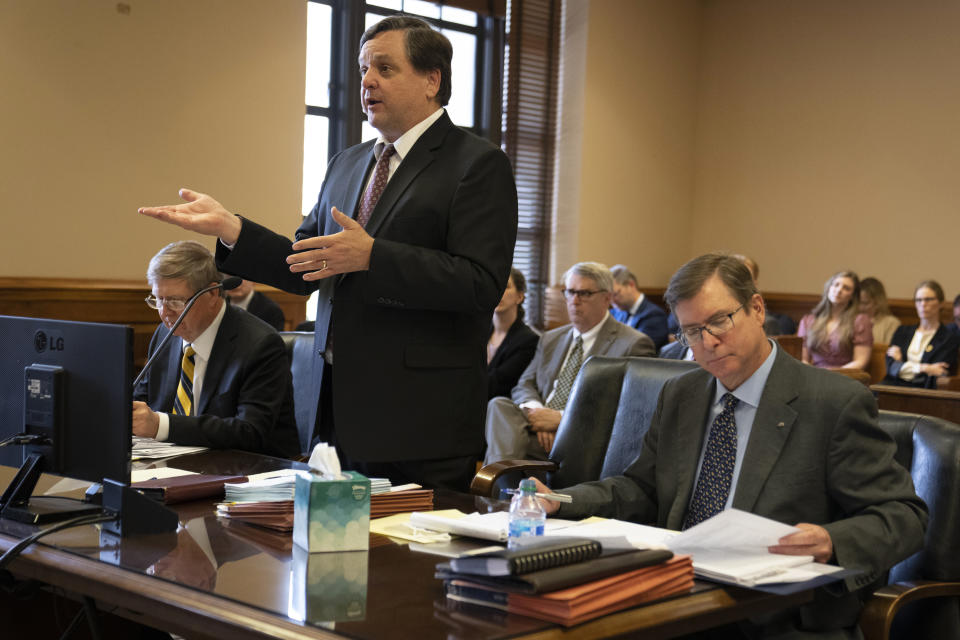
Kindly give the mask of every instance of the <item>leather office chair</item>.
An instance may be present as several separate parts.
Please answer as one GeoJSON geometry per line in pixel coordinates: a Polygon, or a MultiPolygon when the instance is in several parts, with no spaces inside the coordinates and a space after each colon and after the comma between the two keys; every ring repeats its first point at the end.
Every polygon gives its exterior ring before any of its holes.
{"type": "MultiPolygon", "coordinates": [[[[890,569],[889,584],[873,594],[866,604],[859,623],[867,640],[930,638],[960,638],[960,555],[955,551],[960,532],[960,426],[940,418],[880,410],[878,424],[892,436],[897,446],[896,460],[911,472],[918,495],[928,504],[930,517],[923,550],[890,569]]],[[[588,359],[575,382],[549,461],[501,461],[481,468],[470,487],[474,494],[498,498],[500,487],[515,487],[525,475],[538,475],[551,486],[562,487],[621,473],[638,454],[664,381],[698,365],[689,362],[643,358],[616,358],[596,357],[588,359]]]]}
{"type": "Polygon", "coordinates": [[[311,390],[311,385],[316,358],[313,351],[314,339],[314,333],[292,331],[279,333],[285,344],[288,356],[290,360],[294,395],[294,406],[295,416],[302,452],[309,452],[314,426],[310,420],[311,410],[318,400],[311,390]]]}
{"type": "Polygon", "coordinates": [[[877,591],[867,602],[860,619],[860,626],[867,640],[930,638],[960,638],[960,556],[956,549],[960,534],[960,426],[940,418],[890,411],[880,411],[879,423],[897,442],[897,461],[910,471],[918,494],[929,507],[929,520],[923,550],[891,568],[888,585],[877,591]]]}
{"type": "Polygon", "coordinates": [[[549,461],[514,460],[491,463],[480,469],[471,484],[471,493],[497,498],[501,488],[515,488],[523,477],[534,474],[553,487],[563,487],[620,474],[637,456],[657,403],[660,390],[666,380],[696,368],[696,362],[640,357],[627,358],[594,356],[587,360],[577,377],[561,421],[549,461]]]}

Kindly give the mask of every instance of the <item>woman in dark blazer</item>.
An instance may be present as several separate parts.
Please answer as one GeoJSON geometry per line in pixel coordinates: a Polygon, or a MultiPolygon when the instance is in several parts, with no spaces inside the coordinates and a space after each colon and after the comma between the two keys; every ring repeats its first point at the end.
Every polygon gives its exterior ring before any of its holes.
{"type": "Polygon", "coordinates": [[[499,396],[510,396],[512,388],[517,384],[519,378],[534,356],[539,338],[538,334],[523,322],[524,310],[522,306],[526,290],[525,278],[519,270],[512,268],[505,291],[500,302],[494,311],[493,322],[487,348],[488,398],[499,396]]]}
{"type": "Polygon", "coordinates": [[[956,372],[960,339],[940,323],[940,311],[944,296],[943,289],[936,281],[928,280],[919,284],[915,290],[914,299],[920,322],[916,325],[898,327],[891,340],[891,345],[886,354],[886,376],[882,383],[895,385],[936,388],[936,376],[950,375],[956,372]]]}

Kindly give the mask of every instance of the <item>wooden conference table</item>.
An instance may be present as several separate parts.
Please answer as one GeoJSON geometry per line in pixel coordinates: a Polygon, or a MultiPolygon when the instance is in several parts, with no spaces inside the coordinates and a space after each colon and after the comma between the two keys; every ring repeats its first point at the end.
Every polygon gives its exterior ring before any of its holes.
{"type": "MultiPolygon", "coordinates": [[[[689,594],[612,614],[568,629],[545,622],[468,605],[453,606],[445,601],[441,582],[432,577],[439,556],[410,550],[406,545],[372,533],[368,552],[306,554],[293,546],[289,537],[216,518],[213,500],[175,505],[182,527],[178,533],[132,537],[118,542],[91,525],[52,534],[24,552],[9,568],[16,578],[37,580],[58,593],[93,599],[101,610],[189,638],[272,639],[315,638],[399,639],[598,638],[635,633],[646,638],[666,638],[720,625],[760,613],[796,606],[811,599],[810,591],[786,597],[701,583],[689,594]],[[345,598],[342,589],[345,576],[367,574],[365,603],[345,598]]],[[[213,474],[250,474],[299,465],[289,461],[231,450],[183,456],[154,464],[213,474]]],[[[462,494],[436,492],[437,507],[486,511],[490,501],[462,494]]],[[[8,548],[34,528],[0,520],[0,551],[8,548]]],[[[0,466],[0,487],[7,485],[15,470],[0,466]]],[[[57,479],[45,477],[37,491],[43,490],[57,479]]]]}

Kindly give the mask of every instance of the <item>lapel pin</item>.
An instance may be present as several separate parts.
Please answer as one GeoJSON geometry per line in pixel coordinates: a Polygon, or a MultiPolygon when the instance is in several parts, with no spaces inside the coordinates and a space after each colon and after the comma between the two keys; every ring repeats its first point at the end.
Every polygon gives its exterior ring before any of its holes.
{"type": "Polygon", "coordinates": [[[925,350],[927,352],[931,352],[933,349],[932,345],[928,344],[925,350]]]}
{"type": "Polygon", "coordinates": [[[785,426],[785,423],[783,422],[778,422],[777,425],[778,428],[781,428],[785,426]]]}

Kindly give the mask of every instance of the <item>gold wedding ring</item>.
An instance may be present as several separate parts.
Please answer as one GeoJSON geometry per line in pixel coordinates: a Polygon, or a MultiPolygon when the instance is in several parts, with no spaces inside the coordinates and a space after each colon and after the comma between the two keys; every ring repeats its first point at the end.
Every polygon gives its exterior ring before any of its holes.
{"type": "Polygon", "coordinates": [[[327,264],[327,260],[323,258],[322,262],[321,271],[324,270],[326,270],[328,266],[327,264]]]}

